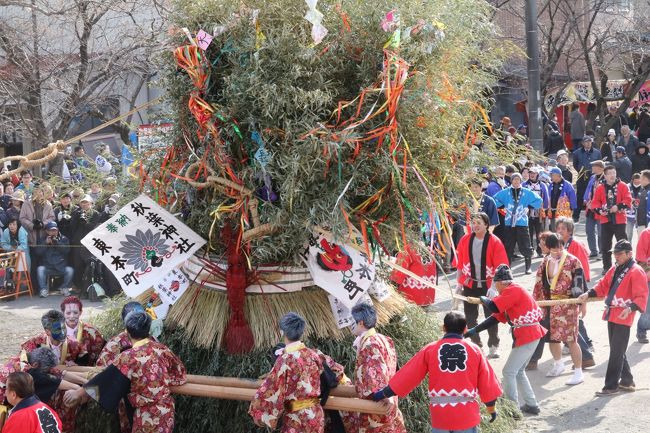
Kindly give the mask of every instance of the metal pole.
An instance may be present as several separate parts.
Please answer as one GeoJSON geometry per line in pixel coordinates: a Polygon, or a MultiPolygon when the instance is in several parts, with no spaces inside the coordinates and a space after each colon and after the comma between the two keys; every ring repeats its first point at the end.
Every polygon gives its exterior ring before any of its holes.
{"type": "Polygon", "coordinates": [[[527,48],[528,96],[529,142],[534,149],[541,152],[543,148],[543,130],[541,104],[539,52],[537,24],[537,11],[536,0],[526,0],[525,10],[526,20],[526,38],[527,48]]]}

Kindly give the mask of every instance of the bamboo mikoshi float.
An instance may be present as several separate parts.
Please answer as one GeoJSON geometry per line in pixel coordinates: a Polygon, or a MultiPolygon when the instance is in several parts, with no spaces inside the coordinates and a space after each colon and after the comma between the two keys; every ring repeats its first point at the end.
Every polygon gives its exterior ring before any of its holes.
{"type": "MultiPolygon", "coordinates": [[[[251,401],[262,382],[261,380],[237,378],[231,377],[223,377],[192,375],[187,375],[187,383],[183,385],[170,387],[172,393],[179,395],[225,399],[243,401],[251,401]]],[[[341,410],[351,412],[359,412],[383,415],[387,414],[387,407],[383,404],[357,398],[354,386],[350,385],[340,385],[330,391],[330,396],[324,409],[341,410]]],[[[74,366],[59,366],[63,370],[78,373],[90,373],[102,371],[96,367],[74,366]]]]}

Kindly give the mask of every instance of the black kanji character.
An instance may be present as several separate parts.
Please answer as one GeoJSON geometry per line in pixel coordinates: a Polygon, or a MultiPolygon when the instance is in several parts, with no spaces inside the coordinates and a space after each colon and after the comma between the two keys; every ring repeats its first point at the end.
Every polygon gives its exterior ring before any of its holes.
{"type": "Polygon", "coordinates": [[[52,412],[46,407],[41,408],[36,411],[41,429],[43,433],[61,433],[56,420],[52,412]]]}
{"type": "Polygon", "coordinates": [[[181,253],[185,253],[194,247],[195,243],[189,244],[189,243],[188,239],[182,238],[181,236],[180,241],[177,245],[178,246],[181,253]]]}
{"type": "Polygon", "coordinates": [[[149,210],[150,208],[151,207],[146,207],[141,204],[141,203],[136,202],[131,204],[131,208],[134,212],[136,215],[141,216],[145,214],[145,210],[149,210]]]}
{"type": "Polygon", "coordinates": [[[349,299],[351,300],[355,298],[359,292],[363,292],[362,288],[357,285],[355,281],[348,279],[345,283],[344,288],[349,294],[349,299]]]}
{"type": "Polygon", "coordinates": [[[122,259],[121,256],[117,255],[119,256],[111,256],[112,260],[111,266],[112,265],[114,265],[116,271],[120,269],[125,269],[125,264],[127,261],[126,259],[122,259]]]}
{"type": "Polygon", "coordinates": [[[131,284],[134,281],[137,286],[139,283],[139,282],[135,275],[135,272],[131,272],[130,274],[127,274],[122,277],[122,279],[127,286],[131,284]]]}
{"type": "Polygon", "coordinates": [[[105,242],[102,240],[97,238],[93,238],[94,246],[96,248],[101,251],[102,255],[102,257],[105,253],[109,253],[109,250],[113,248],[111,246],[107,246],[105,242]]]}
{"type": "Polygon", "coordinates": [[[172,234],[173,235],[179,235],[175,226],[171,224],[168,225],[165,225],[165,229],[162,231],[162,235],[164,235],[168,240],[173,238],[172,234]]]}
{"type": "Polygon", "coordinates": [[[466,370],[467,352],[465,346],[460,343],[449,344],[449,342],[441,345],[438,353],[439,363],[439,367],[441,371],[447,371],[451,373],[458,371],[462,371],[466,370]]]}
{"type": "Polygon", "coordinates": [[[162,218],[158,216],[158,214],[153,212],[149,212],[146,218],[147,221],[155,227],[157,228],[164,223],[162,218]]]}
{"type": "Polygon", "coordinates": [[[362,279],[367,278],[365,279],[372,280],[370,272],[370,269],[368,265],[362,263],[358,269],[355,271],[359,273],[359,278],[362,279]]]}

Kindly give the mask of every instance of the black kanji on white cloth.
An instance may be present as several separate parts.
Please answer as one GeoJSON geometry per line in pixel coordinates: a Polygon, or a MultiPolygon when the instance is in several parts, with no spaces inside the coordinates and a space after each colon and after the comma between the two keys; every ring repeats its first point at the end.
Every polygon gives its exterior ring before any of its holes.
{"type": "Polygon", "coordinates": [[[460,343],[445,343],[440,346],[438,355],[439,363],[439,367],[441,371],[445,371],[453,373],[466,370],[467,352],[465,346],[460,343]]]}

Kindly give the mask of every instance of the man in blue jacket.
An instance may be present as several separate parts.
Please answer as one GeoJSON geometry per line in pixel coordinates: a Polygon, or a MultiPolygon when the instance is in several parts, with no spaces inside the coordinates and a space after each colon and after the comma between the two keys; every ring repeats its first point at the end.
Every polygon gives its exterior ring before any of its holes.
{"type": "Polygon", "coordinates": [[[40,296],[44,298],[49,295],[49,291],[47,281],[50,275],[63,275],[64,279],[61,290],[63,296],[69,296],[71,284],[74,274],[74,269],[68,265],[69,242],[68,238],[60,234],[56,222],[52,221],[45,226],[45,236],[40,238],[37,245],[34,249],[34,254],[40,257],[40,264],[37,268],[37,275],[40,296]]]}
{"type": "Polygon", "coordinates": [[[483,188],[483,180],[479,178],[471,180],[470,186],[470,190],[476,202],[474,212],[483,212],[487,214],[489,219],[489,230],[491,234],[495,227],[499,225],[499,218],[497,206],[493,198],[486,194],[483,188]]]}
{"type": "MultiPolygon", "coordinates": [[[[593,148],[593,137],[589,136],[585,136],[582,141],[582,147],[578,148],[573,151],[573,165],[578,174],[576,185],[577,193],[577,197],[583,197],[592,174],[591,169],[591,163],[602,158],[600,150],[593,148]]],[[[582,204],[580,204],[573,212],[573,218],[576,222],[579,220],[580,212],[582,208],[582,204]]]]}
{"type": "Polygon", "coordinates": [[[548,217],[550,221],[549,231],[555,232],[555,223],[556,219],[563,216],[571,218],[573,212],[577,207],[576,193],[572,185],[566,180],[563,177],[561,169],[557,167],[552,167],[549,172],[551,178],[551,182],[548,187],[549,205],[548,217]]]}
{"type": "Polygon", "coordinates": [[[529,224],[528,215],[529,209],[539,209],[542,204],[542,199],[539,195],[528,189],[522,187],[522,178],[520,173],[515,173],[511,175],[511,186],[508,187],[497,193],[494,197],[497,206],[505,208],[506,214],[503,234],[505,247],[510,262],[512,263],[515,248],[517,245],[525,260],[525,274],[531,274],[532,251],[529,233],[529,224]]]}

